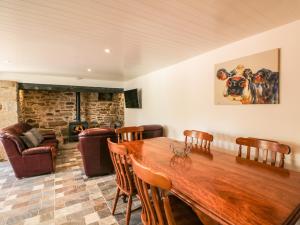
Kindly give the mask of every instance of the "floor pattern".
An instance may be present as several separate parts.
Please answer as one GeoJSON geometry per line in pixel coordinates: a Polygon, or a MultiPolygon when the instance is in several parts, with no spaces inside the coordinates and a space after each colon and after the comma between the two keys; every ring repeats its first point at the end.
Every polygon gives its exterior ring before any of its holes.
{"type": "MultiPolygon", "coordinates": [[[[57,158],[56,170],[55,174],[51,174],[21,179],[16,179],[9,162],[0,162],[0,225],[33,225],[37,224],[44,225],[106,225],[125,224],[126,203],[123,203],[121,197],[118,204],[115,217],[111,213],[112,203],[114,199],[116,190],[116,186],[113,175],[91,178],[87,178],[84,174],[80,152],[75,148],[76,144],[68,144],[61,147],[60,153],[57,158]]],[[[136,198],[133,202],[133,210],[130,225],[140,225],[140,206],[139,202],[136,198]]]]}

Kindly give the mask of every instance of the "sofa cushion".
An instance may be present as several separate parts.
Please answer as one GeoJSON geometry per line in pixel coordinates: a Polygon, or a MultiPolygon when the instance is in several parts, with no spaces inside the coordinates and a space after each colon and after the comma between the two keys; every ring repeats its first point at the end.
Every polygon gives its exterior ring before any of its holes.
{"type": "Polygon", "coordinates": [[[35,147],[33,143],[32,143],[28,137],[24,136],[19,136],[22,141],[23,141],[27,148],[31,148],[35,147]]]}
{"type": "Polygon", "coordinates": [[[34,136],[35,136],[39,143],[41,143],[42,142],[44,138],[43,137],[37,128],[33,128],[29,131],[31,131],[34,136]]]}
{"type": "Polygon", "coordinates": [[[31,131],[26,131],[28,132],[23,133],[33,144],[35,147],[39,145],[39,141],[38,140],[33,134],[31,131]]]}

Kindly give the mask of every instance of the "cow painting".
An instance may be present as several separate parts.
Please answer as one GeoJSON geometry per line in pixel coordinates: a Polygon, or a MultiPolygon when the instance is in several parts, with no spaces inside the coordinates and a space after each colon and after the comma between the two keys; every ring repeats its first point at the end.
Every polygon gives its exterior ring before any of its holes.
{"type": "Polygon", "coordinates": [[[216,75],[218,80],[224,81],[224,87],[223,96],[233,101],[238,101],[243,104],[278,104],[279,100],[279,73],[263,68],[257,71],[253,71],[249,68],[246,68],[241,64],[235,67],[232,71],[228,71],[224,68],[218,69],[216,75]]]}

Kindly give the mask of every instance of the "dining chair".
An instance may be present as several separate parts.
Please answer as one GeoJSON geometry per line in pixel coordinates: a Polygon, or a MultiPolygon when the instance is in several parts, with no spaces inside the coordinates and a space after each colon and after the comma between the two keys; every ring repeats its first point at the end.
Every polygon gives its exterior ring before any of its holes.
{"type": "Polygon", "coordinates": [[[192,144],[196,146],[194,147],[197,147],[205,149],[210,149],[211,142],[213,141],[213,135],[210,134],[205,132],[194,130],[185,130],[183,133],[185,137],[185,144],[192,144]]]}
{"type": "Polygon", "coordinates": [[[271,166],[284,167],[284,162],[285,156],[286,154],[290,154],[291,150],[289,146],[284,144],[281,144],[276,141],[268,140],[264,139],[250,138],[244,138],[240,137],[236,139],[236,143],[239,145],[238,156],[238,157],[245,158],[249,160],[253,159],[253,160],[267,164],[271,164],[271,166]],[[254,159],[251,153],[252,150],[255,150],[254,159]],[[242,154],[244,149],[246,149],[246,154],[242,154]]]}
{"type": "Polygon", "coordinates": [[[172,187],[171,180],[165,175],[159,172],[157,172],[149,168],[145,167],[136,161],[133,155],[130,156],[131,160],[133,169],[134,179],[139,197],[141,201],[142,207],[141,220],[144,225],[192,225],[202,224],[198,218],[195,212],[187,205],[179,199],[173,195],[170,195],[169,192],[172,187]]]}
{"type": "Polygon", "coordinates": [[[128,156],[126,147],[118,144],[116,143],[111,142],[110,138],[107,139],[107,140],[111,158],[115,169],[116,175],[117,190],[114,203],[113,205],[112,214],[114,215],[116,208],[118,202],[119,196],[123,195],[128,197],[127,207],[126,212],[126,225],[128,225],[130,221],[132,201],[132,197],[136,194],[136,190],[133,179],[132,169],[130,168],[129,161],[129,156],[128,156]]]}
{"type": "Polygon", "coordinates": [[[116,132],[118,139],[118,143],[121,143],[127,141],[141,140],[143,139],[142,134],[144,130],[145,129],[141,126],[137,127],[138,126],[133,126],[131,127],[126,127],[118,128],[117,127],[116,132]]]}

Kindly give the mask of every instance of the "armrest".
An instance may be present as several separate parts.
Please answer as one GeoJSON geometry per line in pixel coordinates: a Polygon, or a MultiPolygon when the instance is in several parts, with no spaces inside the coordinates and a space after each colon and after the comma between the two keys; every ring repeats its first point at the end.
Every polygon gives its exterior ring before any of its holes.
{"type": "Polygon", "coordinates": [[[51,147],[52,148],[53,147],[47,146],[39,146],[41,147],[36,147],[27,149],[22,152],[22,155],[29,155],[40,154],[51,153],[52,151],[51,147]]]}

